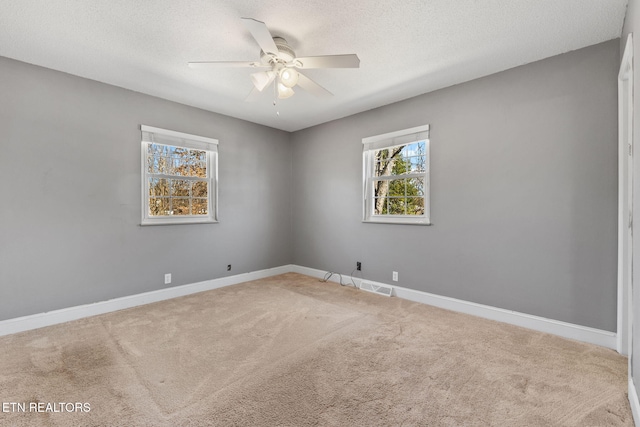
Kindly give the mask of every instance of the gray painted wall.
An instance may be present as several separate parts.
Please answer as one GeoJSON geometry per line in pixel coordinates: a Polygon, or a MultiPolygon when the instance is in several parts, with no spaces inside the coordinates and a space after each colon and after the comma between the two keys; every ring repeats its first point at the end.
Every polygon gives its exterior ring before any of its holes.
{"type": "Polygon", "coordinates": [[[617,148],[616,77],[619,60],[618,41],[611,41],[291,134],[0,57],[0,172],[0,195],[0,320],[163,288],[163,273],[173,273],[173,286],[292,263],[350,274],[357,260],[363,262],[363,277],[391,284],[391,270],[399,271],[401,286],[612,331],[616,324],[616,274],[617,148]],[[140,227],[140,123],[220,139],[219,224],[140,227]],[[361,223],[361,138],[428,123],[432,126],[431,167],[432,227],[361,223]],[[230,274],[224,269],[230,262],[234,267],[230,274]]]}
{"type": "MultiPolygon", "coordinates": [[[[640,68],[638,60],[640,53],[639,47],[640,35],[635,30],[640,30],[640,5],[637,0],[629,0],[621,40],[621,57],[626,44],[628,33],[634,33],[634,114],[633,120],[634,150],[636,154],[634,158],[634,224],[640,224],[640,156],[637,155],[640,142],[639,138],[640,132],[640,90],[640,68]]],[[[640,316],[636,313],[640,313],[640,276],[640,244],[639,233],[635,230],[633,240],[633,281],[632,310],[633,314],[632,337],[632,359],[631,363],[632,377],[638,393],[640,396],[640,316]]]]}
{"type": "Polygon", "coordinates": [[[619,61],[619,40],[613,40],[298,132],[293,134],[293,264],[349,274],[361,260],[364,278],[391,284],[392,270],[398,271],[400,286],[615,332],[616,324],[617,214],[617,72],[619,61]],[[433,226],[394,225],[362,223],[362,138],[425,124],[431,124],[431,215],[433,226]]]}
{"type": "Polygon", "coordinates": [[[290,137],[288,133],[65,74],[6,59],[0,58],[0,192],[0,320],[164,288],[164,273],[173,273],[172,286],[284,265],[291,262],[290,180],[291,174],[290,137]],[[219,139],[219,224],[201,224],[141,227],[140,123],[219,139]],[[233,270],[227,274],[226,264],[232,264],[233,270]]]}

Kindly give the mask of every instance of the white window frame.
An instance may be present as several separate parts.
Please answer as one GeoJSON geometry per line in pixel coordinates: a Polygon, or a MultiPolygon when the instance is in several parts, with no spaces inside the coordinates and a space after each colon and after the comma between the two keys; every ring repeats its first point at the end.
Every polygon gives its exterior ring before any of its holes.
{"type": "Polygon", "coordinates": [[[409,224],[420,225],[431,225],[430,216],[430,159],[429,124],[416,127],[374,136],[362,138],[363,148],[363,222],[376,223],[409,224]],[[425,148],[426,162],[424,174],[420,174],[424,179],[424,193],[425,209],[423,215],[375,215],[374,191],[375,151],[396,146],[425,141],[425,148]]]}
{"type": "MultiPolygon", "coordinates": [[[[218,188],[218,140],[214,139],[145,125],[141,125],[142,140],[141,145],[142,211],[142,220],[141,225],[160,225],[206,223],[217,223],[218,188]],[[149,143],[154,143],[207,151],[208,212],[207,216],[205,215],[149,216],[149,181],[150,175],[147,166],[147,152],[149,143]]],[[[166,177],[173,178],[172,174],[166,177]]]]}

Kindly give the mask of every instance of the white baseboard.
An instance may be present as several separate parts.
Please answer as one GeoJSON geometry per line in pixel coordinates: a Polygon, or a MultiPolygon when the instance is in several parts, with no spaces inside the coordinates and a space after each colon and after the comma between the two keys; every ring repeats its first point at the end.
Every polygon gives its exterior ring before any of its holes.
{"type": "Polygon", "coordinates": [[[628,386],[628,397],[629,401],[632,411],[635,426],[640,426],[640,403],[634,382],[633,378],[629,377],[628,386]]]}
{"type": "Polygon", "coordinates": [[[0,336],[21,332],[115,311],[201,292],[286,273],[292,271],[292,266],[286,265],[279,267],[241,274],[163,289],[79,306],[72,307],[0,321],[0,336]]]}
{"type": "MultiPolygon", "coordinates": [[[[285,265],[279,267],[246,273],[179,286],[73,307],[0,321],[0,336],[11,334],[61,323],[178,297],[290,272],[295,272],[313,277],[324,278],[326,271],[295,265],[285,265]]],[[[391,285],[380,283],[379,284],[393,287],[393,295],[409,300],[519,326],[534,330],[553,334],[614,349],[616,348],[616,337],[615,333],[531,315],[470,302],[391,285]]],[[[336,283],[351,284],[355,281],[356,287],[360,285],[360,278],[335,274],[328,280],[336,283]]],[[[379,282],[368,281],[375,284],[379,282]]]]}
{"type": "MultiPolygon", "coordinates": [[[[594,344],[616,350],[616,333],[583,326],[541,317],[466,301],[383,283],[379,285],[392,286],[394,290],[392,295],[405,299],[476,316],[519,326],[538,331],[552,334],[571,339],[594,344]]],[[[314,277],[322,278],[326,273],[325,271],[293,265],[293,271],[314,277]]],[[[343,284],[351,284],[352,279],[358,287],[361,279],[347,275],[342,275],[343,284]]],[[[339,283],[340,276],[334,275],[328,280],[339,283]]],[[[367,279],[367,282],[378,283],[367,279]]]]}

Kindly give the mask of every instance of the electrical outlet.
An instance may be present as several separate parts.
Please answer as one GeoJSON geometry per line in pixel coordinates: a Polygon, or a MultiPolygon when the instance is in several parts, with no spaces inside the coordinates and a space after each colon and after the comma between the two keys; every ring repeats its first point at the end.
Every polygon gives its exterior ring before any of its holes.
{"type": "Polygon", "coordinates": [[[171,275],[171,273],[168,273],[164,275],[164,283],[166,284],[170,284],[172,280],[171,275]]]}
{"type": "Polygon", "coordinates": [[[359,262],[356,262],[356,270],[361,271],[361,262],[357,261],[359,262]]]}
{"type": "Polygon", "coordinates": [[[227,271],[231,271],[232,266],[230,265],[232,264],[228,264],[227,267],[227,271]]]}
{"type": "Polygon", "coordinates": [[[392,280],[394,281],[398,281],[398,273],[397,271],[393,271],[392,274],[392,280]]]}

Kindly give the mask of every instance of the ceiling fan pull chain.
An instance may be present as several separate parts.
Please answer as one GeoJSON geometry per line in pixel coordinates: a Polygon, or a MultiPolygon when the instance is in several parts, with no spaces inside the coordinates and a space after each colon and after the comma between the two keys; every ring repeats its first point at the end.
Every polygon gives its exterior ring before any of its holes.
{"type": "Polygon", "coordinates": [[[279,112],[277,108],[277,98],[278,100],[277,91],[277,81],[275,85],[274,83],[274,97],[273,104],[276,109],[276,116],[278,117],[280,116],[279,112]]]}
{"type": "Polygon", "coordinates": [[[273,85],[274,89],[274,98],[273,103],[274,107],[276,106],[278,97],[277,94],[277,80],[276,83],[273,85]]]}

